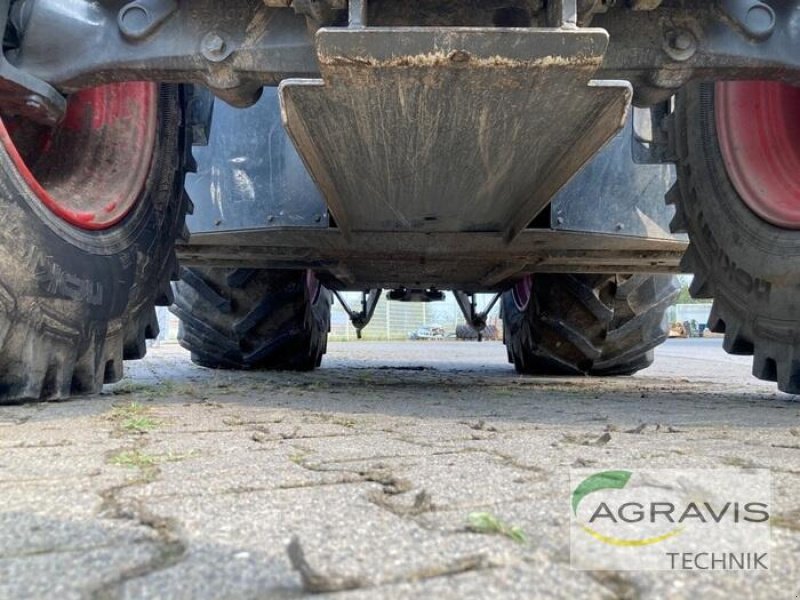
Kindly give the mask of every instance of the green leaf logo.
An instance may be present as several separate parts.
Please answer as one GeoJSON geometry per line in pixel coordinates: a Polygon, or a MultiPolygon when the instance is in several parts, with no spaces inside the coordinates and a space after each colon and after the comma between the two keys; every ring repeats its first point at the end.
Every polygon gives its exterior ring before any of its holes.
{"type": "MultiPolygon", "coordinates": [[[[611,489],[624,489],[631,477],[633,472],[619,470],[621,471],[606,471],[597,473],[583,480],[574,490],[572,494],[572,507],[576,518],[578,507],[583,499],[590,494],[597,491],[611,489]]],[[[646,546],[664,541],[679,534],[683,531],[683,527],[679,526],[663,534],[649,537],[626,539],[605,535],[593,529],[586,524],[580,524],[581,528],[592,537],[603,543],[615,546],[627,547],[636,546],[646,546]]]]}
{"type": "Polygon", "coordinates": [[[626,486],[632,474],[630,471],[606,471],[592,475],[580,483],[575,489],[572,494],[572,506],[574,514],[577,516],[577,509],[581,501],[588,495],[596,491],[607,489],[621,489],[626,486]]]}

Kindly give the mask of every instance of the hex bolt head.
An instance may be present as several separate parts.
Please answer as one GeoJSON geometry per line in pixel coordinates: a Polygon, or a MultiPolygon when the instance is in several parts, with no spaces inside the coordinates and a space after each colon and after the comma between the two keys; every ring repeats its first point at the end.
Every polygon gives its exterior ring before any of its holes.
{"type": "Polygon", "coordinates": [[[225,43],[223,39],[217,33],[212,33],[205,39],[204,44],[204,48],[209,52],[216,53],[220,53],[224,51],[225,43]]]}
{"type": "Polygon", "coordinates": [[[203,39],[201,43],[201,52],[206,59],[213,62],[219,62],[225,60],[228,55],[228,47],[224,38],[219,34],[215,32],[209,32],[203,39]]]}

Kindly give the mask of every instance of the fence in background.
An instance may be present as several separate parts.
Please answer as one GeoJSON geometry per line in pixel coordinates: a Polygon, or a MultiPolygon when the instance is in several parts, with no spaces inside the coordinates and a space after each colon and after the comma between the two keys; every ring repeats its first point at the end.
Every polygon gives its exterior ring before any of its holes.
{"type": "MultiPolygon", "coordinates": [[[[452,295],[448,291],[443,302],[419,303],[387,302],[384,295],[379,302],[372,320],[362,333],[362,339],[378,341],[407,340],[412,332],[421,327],[439,326],[443,328],[446,336],[455,334],[457,326],[466,323],[452,295]]],[[[330,340],[345,341],[357,339],[356,331],[340,304],[336,301],[332,307],[330,340]]],[[[357,293],[344,293],[343,296],[353,309],[359,310],[361,295],[357,293]]],[[[489,324],[497,326],[501,330],[498,303],[490,313],[489,324]]],[[[478,299],[479,309],[483,309],[493,296],[489,294],[479,294],[478,299]]]]}

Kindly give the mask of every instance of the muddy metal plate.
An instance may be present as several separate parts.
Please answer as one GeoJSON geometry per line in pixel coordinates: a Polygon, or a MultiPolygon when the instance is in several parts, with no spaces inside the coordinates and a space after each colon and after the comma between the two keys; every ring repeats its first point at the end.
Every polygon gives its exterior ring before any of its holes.
{"type": "Polygon", "coordinates": [[[505,29],[371,28],[362,30],[322,29],[317,33],[317,49],[323,80],[286,80],[280,85],[283,119],[291,137],[327,201],[341,231],[499,232],[510,240],[529,224],[570,177],[623,125],[632,92],[626,82],[590,80],[605,54],[609,35],[603,30],[505,29]]]}
{"type": "Polygon", "coordinates": [[[186,218],[191,233],[240,230],[258,227],[328,227],[327,206],[282,126],[278,106],[277,89],[265,88],[261,100],[253,107],[246,109],[234,108],[221,101],[215,102],[207,146],[195,146],[193,152],[198,171],[187,175],[186,188],[194,204],[194,212],[186,218]]]}
{"type": "Polygon", "coordinates": [[[670,164],[636,164],[633,159],[632,119],[628,119],[624,130],[615,137],[564,186],[552,200],[551,207],[552,227],[558,230],[610,233],[650,238],[673,239],[684,239],[684,236],[675,236],[669,230],[669,224],[675,213],[675,207],[665,202],[665,196],[675,181],[675,167],[670,164]]]}

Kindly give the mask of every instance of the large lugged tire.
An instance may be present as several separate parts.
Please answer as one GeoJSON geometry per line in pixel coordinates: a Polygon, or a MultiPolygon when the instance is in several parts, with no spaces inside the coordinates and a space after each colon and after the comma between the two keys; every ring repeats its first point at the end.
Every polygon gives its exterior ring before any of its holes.
{"type": "Polygon", "coordinates": [[[181,320],[179,339],[182,346],[190,351],[193,362],[209,368],[310,370],[319,366],[327,347],[332,295],[310,272],[248,269],[184,268],[175,289],[176,300],[172,310],[181,320]]]}
{"type": "Polygon", "coordinates": [[[503,295],[502,310],[504,325],[504,339],[510,360],[520,373],[539,375],[594,375],[598,376],[629,375],[653,363],[653,349],[667,338],[666,312],[676,298],[680,288],[675,277],[663,275],[542,275],[524,279],[503,295]]]}
{"type": "Polygon", "coordinates": [[[689,234],[690,244],[681,267],[695,275],[690,291],[695,298],[715,298],[709,325],[713,331],[725,334],[724,349],[733,354],[754,355],[753,374],[760,379],[777,381],[780,391],[800,394],[800,89],[777,83],[761,82],[727,82],[690,85],[678,95],[670,126],[671,145],[677,160],[678,182],[667,197],[678,208],[672,230],[689,234]]]}
{"type": "Polygon", "coordinates": [[[154,304],[171,304],[170,278],[179,275],[173,242],[181,233],[189,202],[183,191],[184,173],[190,163],[188,128],[184,127],[185,88],[144,83],[109,85],[70,96],[67,115],[62,124],[50,130],[19,118],[3,118],[0,130],[0,403],[65,399],[72,394],[93,393],[122,377],[123,359],[141,358],[145,352],[145,339],[158,335],[154,304]]]}

